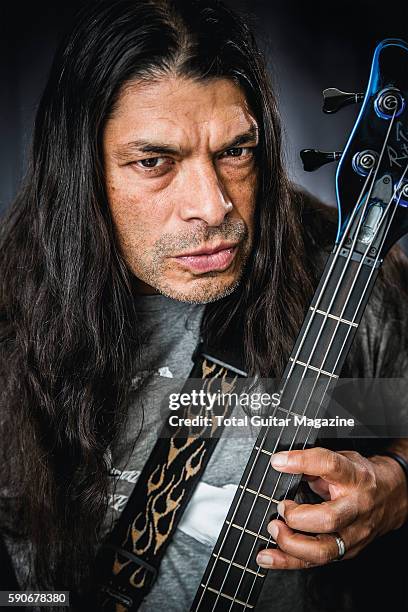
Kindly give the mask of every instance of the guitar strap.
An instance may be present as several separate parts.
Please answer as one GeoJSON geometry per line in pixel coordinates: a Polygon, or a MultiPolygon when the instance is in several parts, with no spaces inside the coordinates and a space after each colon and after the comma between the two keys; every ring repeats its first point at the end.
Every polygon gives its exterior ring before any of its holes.
{"type": "MultiPolygon", "coordinates": [[[[190,402],[183,412],[183,418],[194,419],[194,425],[171,426],[168,417],[127,503],[113,529],[97,553],[94,569],[94,589],[92,595],[94,609],[110,612],[136,611],[151,589],[157,577],[161,561],[173,534],[216,445],[222,430],[221,419],[210,418],[210,423],[194,417],[204,417],[209,414],[206,405],[190,402]]],[[[231,393],[237,388],[238,380],[246,376],[241,351],[215,349],[200,342],[193,355],[194,365],[181,391],[191,396],[192,391],[231,393]]],[[[225,406],[218,406],[217,411],[225,416],[234,408],[231,401],[225,406]]],[[[210,414],[214,415],[214,407],[210,414]]]]}

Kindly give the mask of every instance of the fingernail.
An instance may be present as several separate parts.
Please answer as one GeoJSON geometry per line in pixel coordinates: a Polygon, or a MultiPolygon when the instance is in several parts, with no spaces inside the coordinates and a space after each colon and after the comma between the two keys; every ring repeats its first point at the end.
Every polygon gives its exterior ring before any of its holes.
{"type": "Polygon", "coordinates": [[[279,533],[279,528],[277,523],[275,522],[270,522],[267,528],[269,533],[270,533],[274,540],[276,541],[279,533]]]}
{"type": "Polygon", "coordinates": [[[284,517],[284,504],[281,500],[277,505],[277,510],[278,514],[282,517],[284,517]]]}
{"type": "Polygon", "coordinates": [[[257,556],[256,560],[259,565],[266,565],[271,566],[273,563],[273,559],[269,554],[262,552],[260,552],[257,556]]]}
{"type": "Polygon", "coordinates": [[[287,465],[288,461],[288,453],[284,451],[276,454],[271,457],[271,463],[273,467],[283,467],[287,465]]]}

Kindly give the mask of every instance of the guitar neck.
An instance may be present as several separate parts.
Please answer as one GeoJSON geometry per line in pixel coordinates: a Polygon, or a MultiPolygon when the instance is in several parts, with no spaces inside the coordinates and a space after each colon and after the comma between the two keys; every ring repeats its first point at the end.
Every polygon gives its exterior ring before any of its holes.
{"type": "Polygon", "coordinates": [[[305,448],[314,445],[318,429],[295,425],[297,417],[316,418],[324,415],[329,399],[329,393],[336,383],[349,350],[377,276],[378,270],[369,259],[362,261],[350,256],[347,250],[342,249],[340,256],[336,247],[327,262],[319,285],[313,298],[282,378],[280,404],[274,409],[273,416],[287,420],[289,425],[264,427],[259,434],[191,608],[192,611],[233,610],[253,609],[260,595],[266,571],[258,566],[255,560],[260,549],[277,547],[266,529],[267,524],[277,516],[277,504],[282,498],[294,499],[302,476],[275,472],[270,463],[271,455],[279,451],[305,448]]]}

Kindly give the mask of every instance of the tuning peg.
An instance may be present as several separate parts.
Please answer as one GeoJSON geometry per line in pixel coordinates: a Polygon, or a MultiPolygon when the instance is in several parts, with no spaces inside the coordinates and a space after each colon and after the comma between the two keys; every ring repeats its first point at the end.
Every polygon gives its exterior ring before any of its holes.
{"type": "Polygon", "coordinates": [[[341,158],[342,152],[325,152],[312,149],[304,149],[300,151],[300,156],[302,160],[304,170],[309,172],[313,171],[317,169],[323,165],[331,162],[339,160],[341,158]]]}
{"type": "Polygon", "coordinates": [[[360,102],[364,99],[364,93],[352,93],[344,92],[336,88],[328,88],[323,91],[323,112],[329,114],[334,113],[346,106],[352,104],[360,102]]]}

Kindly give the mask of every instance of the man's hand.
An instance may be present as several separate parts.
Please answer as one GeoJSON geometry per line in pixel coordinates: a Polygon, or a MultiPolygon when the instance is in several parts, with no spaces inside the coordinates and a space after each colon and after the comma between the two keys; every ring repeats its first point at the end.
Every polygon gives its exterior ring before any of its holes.
{"type": "Polygon", "coordinates": [[[366,458],[354,451],[336,452],[319,447],[310,449],[276,453],[270,460],[274,469],[287,473],[302,473],[313,491],[326,501],[316,504],[298,504],[288,499],[278,504],[278,513],[285,520],[274,520],[269,523],[268,529],[279,548],[260,551],[256,561],[263,567],[277,569],[300,569],[329,563],[337,559],[339,555],[337,543],[333,534],[339,534],[345,543],[345,560],[354,557],[374,538],[402,525],[408,517],[408,491],[405,476],[399,465],[392,458],[380,455],[366,458]]]}

